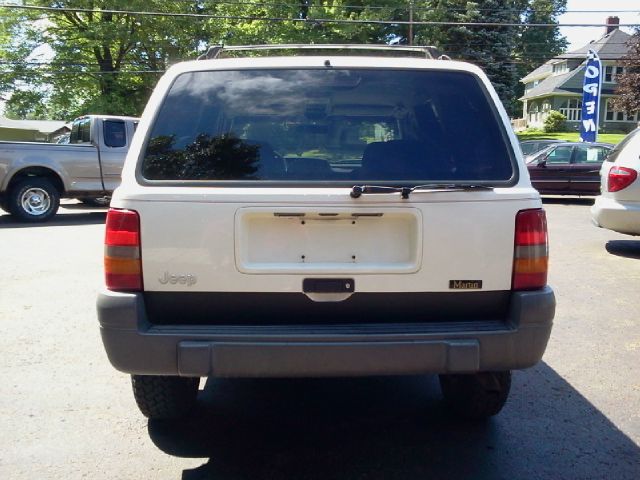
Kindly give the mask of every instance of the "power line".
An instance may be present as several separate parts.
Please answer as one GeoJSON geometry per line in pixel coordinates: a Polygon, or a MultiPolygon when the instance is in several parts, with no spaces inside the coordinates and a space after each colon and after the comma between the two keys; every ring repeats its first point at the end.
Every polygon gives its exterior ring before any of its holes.
{"type": "MultiPolygon", "coordinates": [[[[404,5],[387,5],[383,6],[369,5],[340,5],[339,7],[343,9],[378,10],[403,10],[408,11],[412,8],[414,12],[418,11],[459,12],[467,12],[469,9],[462,7],[439,8],[414,6],[411,8],[408,3],[404,5]]],[[[317,5],[311,4],[307,5],[288,3],[274,3],[241,1],[216,1],[214,6],[220,5],[233,6],[282,7],[288,7],[294,9],[299,9],[304,8],[308,10],[323,9],[328,7],[324,5],[317,5]]],[[[637,9],[621,10],[565,10],[561,13],[636,13],[640,14],[640,10],[637,9]]],[[[522,13],[524,9],[501,9],[500,12],[522,13]]],[[[472,11],[485,11],[494,12],[495,8],[473,8],[472,11]]],[[[549,13],[546,11],[531,9],[533,10],[525,10],[525,13],[549,13]]],[[[172,0],[182,3],[194,4],[194,0],[172,0]]],[[[129,0],[119,0],[125,4],[129,0]]]]}
{"type": "MultiPolygon", "coordinates": [[[[157,12],[108,9],[101,10],[81,8],[33,6],[25,5],[0,5],[0,8],[8,8],[34,10],[53,12],[126,14],[131,15],[163,17],[190,18],[228,20],[264,21],[318,24],[358,24],[381,25],[445,26],[486,27],[542,27],[546,28],[567,27],[608,27],[606,23],[520,23],[498,22],[463,22],[429,21],[385,20],[361,19],[293,18],[244,15],[222,15],[191,13],[157,12]]],[[[640,23],[636,24],[619,24],[618,27],[640,27],[640,23]]]]}
{"type": "MultiPolygon", "coordinates": [[[[441,8],[423,7],[415,6],[411,7],[408,5],[381,6],[367,5],[341,5],[340,8],[347,10],[403,10],[408,12],[412,9],[415,12],[425,11],[430,12],[468,12],[468,8],[441,8]]],[[[278,3],[270,3],[241,1],[237,2],[229,1],[216,1],[215,6],[223,5],[230,6],[278,7],[285,7],[300,10],[302,4],[278,3]]],[[[640,10],[636,9],[619,9],[617,10],[564,10],[561,14],[572,13],[605,13],[609,14],[628,13],[636,13],[640,15],[640,10]]],[[[27,8],[35,9],[37,8],[59,10],[64,11],[72,8],[69,7],[43,7],[22,5],[0,4],[0,7],[27,8]]],[[[551,12],[538,10],[505,9],[501,9],[500,13],[514,13],[518,14],[531,13],[539,13],[548,14],[551,12]]],[[[304,5],[304,9],[313,10],[328,8],[324,5],[312,5],[304,5]]],[[[471,12],[495,12],[494,8],[474,8],[471,12]]],[[[194,0],[172,0],[176,2],[194,5],[194,0]]],[[[149,12],[147,13],[163,15],[168,14],[171,12],[149,12]]],[[[97,12],[112,12],[108,10],[99,9],[90,11],[97,12]]],[[[207,16],[208,14],[189,14],[207,16]]],[[[125,4],[129,0],[120,0],[125,4]]],[[[126,10],[121,12],[128,13],[126,10]]],[[[555,16],[560,15],[556,12],[555,16]]]]}

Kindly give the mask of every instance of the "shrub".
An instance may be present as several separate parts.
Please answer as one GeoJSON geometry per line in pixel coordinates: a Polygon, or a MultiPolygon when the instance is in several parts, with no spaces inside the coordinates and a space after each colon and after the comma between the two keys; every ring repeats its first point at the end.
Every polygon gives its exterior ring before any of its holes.
{"type": "Polygon", "coordinates": [[[558,132],[564,131],[566,119],[566,116],[559,111],[551,110],[545,119],[543,123],[545,133],[558,132]]]}

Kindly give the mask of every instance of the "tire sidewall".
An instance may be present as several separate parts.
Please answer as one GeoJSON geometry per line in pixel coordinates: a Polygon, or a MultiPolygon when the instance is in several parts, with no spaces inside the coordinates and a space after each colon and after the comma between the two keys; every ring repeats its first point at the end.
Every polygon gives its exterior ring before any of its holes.
{"type": "Polygon", "coordinates": [[[59,207],[60,195],[54,184],[47,179],[41,178],[29,178],[19,182],[12,190],[7,203],[11,214],[15,217],[23,221],[31,223],[35,223],[47,221],[55,215],[59,207]],[[30,188],[38,188],[46,191],[50,199],[50,205],[46,212],[40,215],[35,215],[31,214],[22,207],[21,199],[24,193],[30,188]]]}

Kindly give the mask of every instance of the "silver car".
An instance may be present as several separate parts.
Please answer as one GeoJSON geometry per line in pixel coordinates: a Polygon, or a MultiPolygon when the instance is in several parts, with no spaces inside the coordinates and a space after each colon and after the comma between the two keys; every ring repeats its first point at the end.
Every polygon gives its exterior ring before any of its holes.
{"type": "Polygon", "coordinates": [[[640,128],[637,128],[624,138],[614,149],[603,164],[601,170],[601,195],[597,197],[591,210],[593,222],[598,226],[618,232],[633,235],[640,235],[640,181],[639,177],[640,167],[640,128]]]}

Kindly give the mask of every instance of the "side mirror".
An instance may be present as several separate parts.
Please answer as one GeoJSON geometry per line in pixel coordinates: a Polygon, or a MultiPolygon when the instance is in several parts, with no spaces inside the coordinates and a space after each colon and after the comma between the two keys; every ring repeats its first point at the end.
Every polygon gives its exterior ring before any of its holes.
{"type": "Polygon", "coordinates": [[[547,159],[547,157],[545,156],[538,160],[538,164],[537,162],[538,167],[546,167],[547,159]]]}

